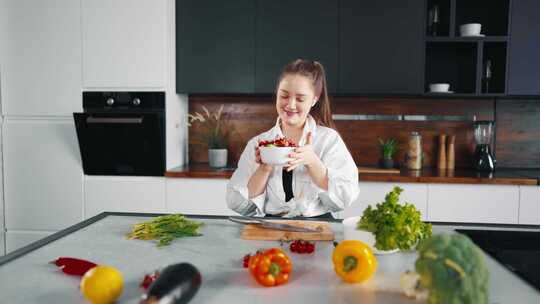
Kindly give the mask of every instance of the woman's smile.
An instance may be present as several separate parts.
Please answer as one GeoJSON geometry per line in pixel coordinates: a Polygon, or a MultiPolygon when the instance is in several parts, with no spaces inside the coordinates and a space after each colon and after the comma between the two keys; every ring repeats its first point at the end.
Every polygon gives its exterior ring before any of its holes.
{"type": "Polygon", "coordinates": [[[290,110],[284,109],[284,111],[287,115],[287,117],[294,117],[292,116],[296,115],[300,113],[297,111],[290,110]]]}

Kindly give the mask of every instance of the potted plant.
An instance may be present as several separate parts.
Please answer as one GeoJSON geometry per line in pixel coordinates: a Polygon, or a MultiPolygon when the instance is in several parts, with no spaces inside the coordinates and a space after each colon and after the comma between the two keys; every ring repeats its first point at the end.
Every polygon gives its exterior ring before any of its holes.
{"type": "Polygon", "coordinates": [[[201,129],[199,135],[191,140],[196,144],[208,145],[208,154],[209,166],[217,168],[227,166],[227,159],[228,155],[227,150],[229,133],[224,119],[223,118],[223,105],[222,105],[216,112],[212,113],[204,106],[202,106],[204,113],[196,112],[192,114],[188,114],[189,121],[187,125],[191,127],[194,123],[199,124],[201,129]]]}
{"type": "Polygon", "coordinates": [[[394,163],[393,158],[398,149],[398,143],[396,139],[392,138],[386,140],[386,141],[379,137],[378,139],[381,155],[380,164],[382,168],[386,168],[387,169],[392,168],[394,167],[394,163]]]}

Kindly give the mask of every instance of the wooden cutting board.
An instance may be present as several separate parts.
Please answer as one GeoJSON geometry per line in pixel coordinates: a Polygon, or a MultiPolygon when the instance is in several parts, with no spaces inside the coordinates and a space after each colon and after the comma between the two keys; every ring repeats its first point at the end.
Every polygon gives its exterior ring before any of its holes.
{"type": "Polygon", "coordinates": [[[362,167],[358,167],[359,174],[360,173],[367,173],[386,174],[399,174],[401,170],[397,169],[386,169],[374,167],[366,167],[360,166],[362,167]]]}
{"type": "Polygon", "coordinates": [[[314,233],[284,231],[261,228],[256,225],[245,225],[241,232],[241,238],[247,240],[281,240],[286,239],[290,240],[295,239],[299,239],[313,241],[317,240],[324,241],[330,241],[334,240],[334,233],[330,227],[329,223],[321,221],[284,220],[270,220],[271,222],[282,223],[303,227],[320,229],[320,232],[314,233]]]}

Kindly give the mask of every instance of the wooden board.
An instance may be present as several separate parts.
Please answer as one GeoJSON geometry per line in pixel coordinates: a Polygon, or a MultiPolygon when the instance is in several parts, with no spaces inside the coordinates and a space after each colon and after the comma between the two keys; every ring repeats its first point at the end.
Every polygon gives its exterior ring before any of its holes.
{"type": "Polygon", "coordinates": [[[374,167],[367,167],[362,166],[358,167],[358,172],[361,173],[372,173],[381,174],[379,173],[386,174],[400,174],[400,170],[398,169],[386,169],[374,167]]]}
{"type": "Polygon", "coordinates": [[[317,240],[322,241],[330,241],[334,240],[334,233],[330,227],[329,223],[320,221],[285,220],[272,220],[272,222],[289,224],[301,227],[320,229],[320,232],[314,233],[296,232],[276,230],[261,228],[256,225],[245,225],[241,233],[241,238],[247,240],[277,240],[288,239],[286,240],[299,239],[313,241],[317,240]]]}

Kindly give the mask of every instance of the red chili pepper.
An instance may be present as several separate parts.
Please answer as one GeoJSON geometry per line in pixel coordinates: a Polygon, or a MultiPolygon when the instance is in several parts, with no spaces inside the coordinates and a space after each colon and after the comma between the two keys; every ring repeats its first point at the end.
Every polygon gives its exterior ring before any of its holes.
{"type": "Polygon", "coordinates": [[[80,259],[68,257],[61,257],[49,263],[57,265],[64,273],[71,275],[75,275],[82,276],[90,269],[98,265],[95,263],[80,259]]]}
{"type": "Polygon", "coordinates": [[[146,274],[140,284],[140,288],[147,290],[150,285],[158,278],[160,272],[156,271],[152,274],[146,274]]]}

